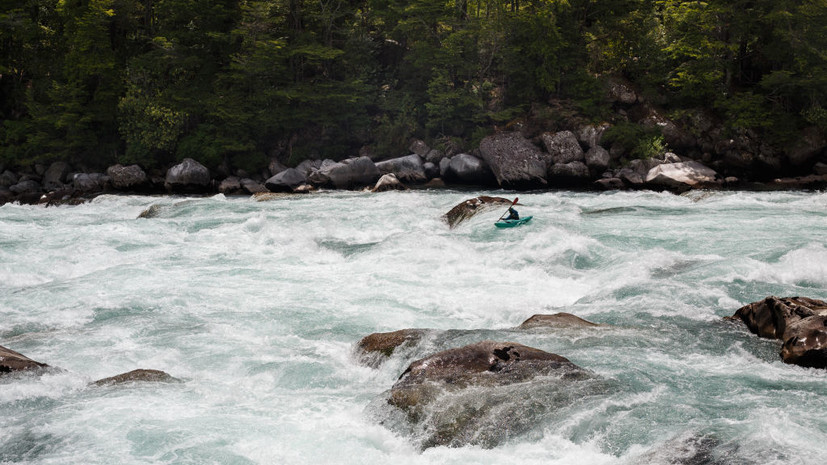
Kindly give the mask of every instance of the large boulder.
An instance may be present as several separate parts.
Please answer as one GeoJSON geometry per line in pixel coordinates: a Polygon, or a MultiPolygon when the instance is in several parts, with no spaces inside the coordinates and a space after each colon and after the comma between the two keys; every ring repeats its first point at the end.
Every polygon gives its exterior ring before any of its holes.
{"type": "Polygon", "coordinates": [[[307,183],[307,178],[303,171],[296,168],[289,168],[279,172],[270,178],[266,180],[264,185],[270,192],[292,192],[298,187],[307,183]]]}
{"type": "Polygon", "coordinates": [[[608,123],[603,123],[598,125],[586,125],[579,128],[576,135],[579,142],[590,148],[599,147],[600,142],[605,131],[611,127],[608,123]]]}
{"type": "Polygon", "coordinates": [[[17,195],[37,194],[41,194],[43,190],[40,183],[36,181],[32,180],[25,180],[9,187],[10,191],[17,195]]]}
{"type": "Polygon", "coordinates": [[[241,186],[240,179],[236,176],[229,176],[221,181],[218,187],[218,191],[223,194],[228,195],[237,194],[241,190],[241,186]]]}
{"type": "Polygon", "coordinates": [[[165,187],[169,190],[176,191],[202,190],[210,184],[210,175],[209,171],[205,166],[193,159],[189,158],[185,158],[182,162],[170,168],[167,172],[165,179],[165,187]]]}
{"type": "Polygon", "coordinates": [[[378,180],[381,175],[379,170],[371,159],[366,156],[350,159],[342,162],[324,165],[309,176],[307,179],[317,185],[330,185],[339,189],[345,189],[365,186],[373,184],[378,180]]]}
{"type": "Polygon", "coordinates": [[[583,151],[575,135],[570,131],[561,131],[553,134],[549,133],[544,133],[541,138],[551,159],[554,164],[566,164],[572,162],[585,160],[583,151]]]}
{"type": "Polygon", "coordinates": [[[595,172],[600,173],[606,170],[609,166],[611,159],[610,153],[604,148],[600,146],[592,146],[585,155],[585,162],[588,167],[595,172]]]}
{"type": "Polygon", "coordinates": [[[742,321],[754,333],[761,337],[781,340],[783,344],[780,354],[783,362],[808,367],[827,368],[827,302],[819,300],[801,297],[778,298],[772,295],[761,301],[752,303],[738,309],[730,319],[742,321]]]}
{"type": "Polygon", "coordinates": [[[443,159],[439,165],[445,167],[444,171],[440,169],[442,177],[447,181],[461,184],[480,185],[495,184],[495,178],[490,168],[486,165],[484,161],[470,154],[462,153],[454,156],[449,159],[443,159]]]}
{"type": "Polygon", "coordinates": [[[263,183],[249,178],[243,178],[239,181],[243,189],[243,190],[249,194],[255,194],[259,193],[270,192],[263,183]]]}
{"type": "Polygon", "coordinates": [[[645,179],[646,183],[655,186],[671,189],[683,190],[695,187],[714,184],[716,181],[717,173],[713,170],[696,161],[690,161],[686,162],[661,164],[649,170],[645,179]]]}
{"type": "Polygon", "coordinates": [[[506,207],[512,205],[513,201],[511,200],[499,197],[481,196],[466,200],[455,206],[442,217],[451,228],[453,228],[477,214],[495,209],[500,209],[504,211],[506,207]]]}
{"type": "Polygon", "coordinates": [[[8,170],[4,170],[0,176],[0,187],[9,187],[18,183],[19,178],[16,174],[8,170]]]}
{"type": "Polygon", "coordinates": [[[48,367],[48,365],[43,363],[37,362],[19,353],[4,347],[0,346],[0,374],[22,371],[34,371],[43,369],[48,367]]]}
{"type": "Polygon", "coordinates": [[[148,181],[145,171],[137,165],[133,165],[125,166],[118,164],[108,168],[106,173],[110,180],[113,188],[120,190],[126,190],[138,188],[144,186],[148,181]]]}
{"type": "Polygon", "coordinates": [[[68,174],[70,173],[71,169],[70,165],[65,162],[59,161],[51,164],[44,174],[42,182],[43,188],[47,191],[51,191],[61,189],[63,188],[68,174]]]}
{"type": "Polygon", "coordinates": [[[398,180],[404,183],[409,183],[413,184],[426,182],[428,178],[425,171],[422,157],[415,153],[410,155],[382,161],[375,164],[381,174],[394,174],[398,180]]]}
{"type": "Polygon", "coordinates": [[[591,389],[585,385],[574,385],[594,378],[590,373],[561,356],[513,342],[482,341],[462,347],[446,350],[411,363],[386,395],[386,403],[397,411],[413,431],[413,436],[421,441],[421,447],[479,445],[485,447],[493,447],[542,423],[543,417],[590,394],[591,389]]]}
{"type": "Polygon", "coordinates": [[[519,132],[511,132],[488,136],[481,141],[479,148],[483,158],[492,171],[498,184],[505,188],[533,188],[545,186],[547,182],[545,178],[547,166],[542,152],[519,132]]]}

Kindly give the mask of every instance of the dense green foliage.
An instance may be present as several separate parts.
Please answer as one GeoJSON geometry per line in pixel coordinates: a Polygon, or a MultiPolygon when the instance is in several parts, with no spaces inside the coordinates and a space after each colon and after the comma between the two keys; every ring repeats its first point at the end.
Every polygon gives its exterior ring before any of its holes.
{"type": "MultiPolygon", "coordinates": [[[[563,102],[587,118],[605,117],[607,106],[602,100],[601,75],[627,78],[649,98],[673,111],[703,106],[723,117],[732,128],[748,128],[780,139],[806,124],[827,128],[827,6],[826,0],[521,0],[0,0],[0,162],[18,165],[62,159],[94,168],[117,162],[159,165],[190,156],[212,167],[224,163],[253,170],[273,156],[291,164],[310,156],[338,158],[355,155],[363,145],[385,155],[401,155],[408,140],[415,135],[445,146],[467,145],[550,101],[563,102]]],[[[630,136],[628,127],[614,135],[621,140],[630,136]]]]}

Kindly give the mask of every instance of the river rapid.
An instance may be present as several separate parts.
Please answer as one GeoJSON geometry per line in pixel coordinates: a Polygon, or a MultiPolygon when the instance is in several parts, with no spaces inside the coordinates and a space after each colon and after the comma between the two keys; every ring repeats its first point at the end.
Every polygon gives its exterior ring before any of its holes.
{"type": "Polygon", "coordinates": [[[581,193],[424,190],[375,194],[336,191],[258,202],[250,198],[102,196],[77,207],[6,206],[0,206],[0,345],[60,369],[38,376],[0,377],[0,463],[57,464],[625,464],[650,463],[823,464],[827,458],[827,371],[782,364],[779,341],[761,340],[739,324],[722,321],[741,306],[771,295],[827,299],[827,194],[815,192],[691,192],[683,196],[650,192],[581,193]],[[606,381],[606,390],[574,398],[529,428],[492,446],[434,447],[421,450],[415,438],[378,422],[372,408],[411,361],[441,350],[487,339],[517,342],[561,355],[606,381]],[[461,330],[395,356],[376,369],[357,364],[353,347],[365,335],[406,328],[461,330]],[[450,230],[440,217],[455,205],[476,195],[520,196],[519,214],[535,216],[528,225],[502,231],[492,226],[501,211],[483,213],[450,230]],[[597,328],[518,332],[512,329],[534,314],[562,311],[605,325],[597,328]],[[182,382],[89,386],[89,382],[138,368],[161,369],[182,382]],[[149,206],[156,205],[154,218],[137,218],[149,206]]]}

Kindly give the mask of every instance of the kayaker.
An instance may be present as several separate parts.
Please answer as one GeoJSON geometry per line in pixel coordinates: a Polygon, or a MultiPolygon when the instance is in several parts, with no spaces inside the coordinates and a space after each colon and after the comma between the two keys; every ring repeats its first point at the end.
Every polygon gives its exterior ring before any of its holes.
{"type": "Polygon", "coordinates": [[[509,215],[505,220],[519,220],[519,215],[517,211],[512,207],[510,207],[508,211],[509,215]]]}

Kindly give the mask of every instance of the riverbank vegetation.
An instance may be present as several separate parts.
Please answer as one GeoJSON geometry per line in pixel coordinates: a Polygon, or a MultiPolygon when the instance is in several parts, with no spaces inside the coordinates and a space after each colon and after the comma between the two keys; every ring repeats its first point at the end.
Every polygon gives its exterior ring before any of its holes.
{"type": "Polygon", "coordinates": [[[291,165],[307,158],[345,158],[362,152],[380,157],[403,156],[412,137],[421,138],[447,152],[469,150],[493,131],[539,122],[545,130],[563,129],[571,117],[597,122],[618,116],[604,97],[608,80],[622,79],[650,104],[663,108],[674,119],[689,118],[699,107],[721,119],[723,131],[751,130],[770,144],[783,145],[807,126],[827,130],[827,3],[823,0],[711,0],[707,1],[639,0],[8,0],[0,3],[0,164],[19,166],[61,160],[92,168],[124,162],[160,167],[189,156],[212,168],[223,164],[253,170],[274,158],[291,165]]]}

